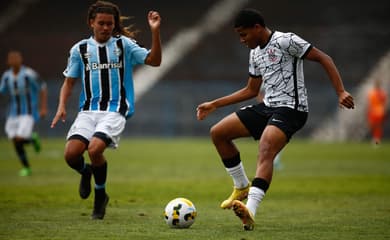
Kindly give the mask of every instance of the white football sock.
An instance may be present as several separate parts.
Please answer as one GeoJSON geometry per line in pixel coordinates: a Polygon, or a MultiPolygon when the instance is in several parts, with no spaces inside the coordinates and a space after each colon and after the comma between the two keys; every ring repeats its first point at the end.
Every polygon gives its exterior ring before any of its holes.
{"type": "Polygon", "coordinates": [[[246,187],[249,185],[249,181],[246,175],[242,162],[236,166],[231,168],[226,168],[227,171],[232,178],[234,183],[234,186],[239,189],[241,189],[246,187]]]}
{"type": "Polygon", "coordinates": [[[248,200],[246,206],[253,216],[255,216],[258,206],[262,200],[265,195],[265,193],[262,189],[255,187],[250,187],[250,189],[248,195],[248,200]]]}

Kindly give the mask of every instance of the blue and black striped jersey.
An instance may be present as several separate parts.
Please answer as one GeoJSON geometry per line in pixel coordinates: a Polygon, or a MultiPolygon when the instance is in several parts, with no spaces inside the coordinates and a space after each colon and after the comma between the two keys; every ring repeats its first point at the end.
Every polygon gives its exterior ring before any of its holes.
{"type": "Polygon", "coordinates": [[[41,89],[46,87],[45,83],[40,81],[36,72],[32,69],[23,65],[17,75],[14,74],[12,69],[5,71],[1,79],[0,88],[0,92],[4,94],[9,94],[10,98],[10,102],[8,112],[8,116],[12,117],[20,115],[32,115],[36,121],[39,119],[38,103],[39,101],[39,93],[41,89]]]}
{"type": "Polygon", "coordinates": [[[83,40],[74,45],[71,49],[67,67],[64,72],[64,77],[75,78],[80,78],[82,81],[82,89],[79,100],[79,111],[101,111],[118,112],[127,118],[132,116],[134,112],[134,90],[132,73],[134,64],[143,64],[150,50],[141,47],[133,40],[123,36],[117,37],[111,37],[105,44],[101,44],[95,41],[92,37],[83,40]]]}

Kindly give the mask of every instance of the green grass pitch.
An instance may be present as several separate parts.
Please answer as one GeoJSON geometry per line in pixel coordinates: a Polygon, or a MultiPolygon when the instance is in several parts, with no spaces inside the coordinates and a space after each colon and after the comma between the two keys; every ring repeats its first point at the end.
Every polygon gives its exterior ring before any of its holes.
{"type": "MultiPolygon", "coordinates": [[[[0,138],[0,239],[142,239],[284,239],[344,239],[390,239],[390,143],[386,142],[376,149],[368,142],[356,143],[314,143],[307,140],[293,139],[282,153],[283,169],[275,171],[273,182],[257,213],[255,231],[243,232],[240,222],[231,210],[221,210],[218,205],[231,193],[232,181],[225,171],[210,140],[206,138],[140,139],[122,139],[118,150],[106,150],[106,156],[109,162],[107,189],[110,199],[105,219],[101,221],[90,221],[93,199],[81,200],[78,195],[79,176],[65,164],[62,154],[65,143],[63,139],[42,139],[43,150],[39,155],[33,152],[32,147],[27,147],[34,175],[28,177],[18,177],[20,166],[10,142],[0,138]],[[198,217],[190,229],[171,229],[166,226],[163,217],[163,211],[167,203],[175,197],[185,197],[193,201],[198,211],[198,217]]],[[[257,151],[257,142],[250,140],[236,141],[248,174],[251,178],[255,170],[257,151]]]]}

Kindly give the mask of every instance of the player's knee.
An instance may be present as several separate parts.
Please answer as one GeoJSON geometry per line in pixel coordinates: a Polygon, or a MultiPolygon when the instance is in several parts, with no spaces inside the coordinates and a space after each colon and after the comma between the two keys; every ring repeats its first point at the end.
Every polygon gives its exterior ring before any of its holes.
{"type": "Polygon", "coordinates": [[[65,160],[68,164],[71,164],[77,162],[80,158],[81,154],[80,153],[73,150],[74,149],[66,148],[64,152],[64,156],[65,160]]]}
{"type": "Polygon", "coordinates": [[[88,147],[88,153],[91,160],[92,162],[95,159],[100,158],[102,155],[104,151],[104,147],[103,150],[101,147],[91,144],[88,147]]]}
{"type": "Polygon", "coordinates": [[[64,155],[65,161],[69,164],[77,163],[80,159],[82,156],[85,150],[86,150],[87,144],[81,141],[75,140],[69,140],[66,145],[65,148],[64,155]]]}
{"type": "Polygon", "coordinates": [[[222,134],[221,129],[217,124],[215,125],[214,125],[210,128],[210,132],[211,140],[212,138],[213,142],[215,142],[221,139],[222,138],[222,134]]]}

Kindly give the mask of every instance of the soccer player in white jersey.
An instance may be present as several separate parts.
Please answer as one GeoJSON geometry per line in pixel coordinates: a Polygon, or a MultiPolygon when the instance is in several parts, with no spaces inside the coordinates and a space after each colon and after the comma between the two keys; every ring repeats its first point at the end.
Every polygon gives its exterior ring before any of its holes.
{"type": "Polygon", "coordinates": [[[236,112],[229,115],[216,124],[211,129],[211,137],[227,171],[233,179],[234,187],[233,192],[230,197],[221,204],[222,209],[232,208],[237,216],[241,219],[245,230],[252,230],[254,226],[254,218],[259,204],[262,200],[271,182],[273,173],[273,160],[277,154],[288,142],[293,134],[305,125],[308,113],[308,104],[303,72],[303,59],[318,62],[325,70],[337,94],[339,105],[349,109],[354,108],[354,102],[352,96],[344,89],[342,80],[332,58],[295,34],[272,31],[265,25],[263,17],[256,9],[243,9],[236,17],[234,21],[234,28],[243,44],[250,48],[249,65],[249,79],[245,87],[229,95],[201,104],[197,107],[197,117],[200,121],[218,108],[256,97],[263,83],[265,91],[264,102],[259,104],[245,107],[236,112]],[[234,139],[250,136],[259,141],[259,151],[255,176],[251,184],[248,179],[241,161],[239,151],[233,143],[234,139]],[[240,202],[248,197],[247,204],[240,202]]]}
{"type": "Polygon", "coordinates": [[[23,65],[23,58],[21,52],[13,50],[8,52],[7,61],[10,68],[2,75],[0,86],[0,93],[7,94],[10,98],[10,102],[8,111],[8,115],[5,126],[5,130],[9,139],[11,139],[15,148],[17,154],[23,166],[19,173],[20,176],[27,176],[31,175],[31,170],[27,155],[24,146],[26,144],[32,143],[35,151],[39,152],[41,148],[39,139],[37,133],[33,132],[34,124],[38,121],[40,117],[44,117],[47,113],[47,95],[46,84],[40,80],[37,73],[29,67],[23,65]]]}
{"type": "Polygon", "coordinates": [[[159,13],[155,11],[150,11],[147,16],[152,36],[152,45],[150,50],[140,47],[133,39],[135,32],[131,32],[122,26],[122,17],[118,6],[110,2],[98,1],[89,7],[87,21],[93,32],[93,36],[79,42],[72,47],[67,67],[64,73],[65,79],[60,94],[58,109],[51,125],[52,129],[59,120],[65,121],[66,115],[66,104],[76,80],[81,79],[82,90],[80,95],[79,112],[67,135],[67,142],[65,148],[65,159],[69,166],[81,174],[79,193],[81,198],[86,199],[91,193],[91,176],[94,176],[95,186],[94,208],[92,214],[92,219],[103,219],[109,198],[105,190],[107,171],[107,163],[103,153],[107,147],[117,148],[120,134],[124,130],[126,119],[131,117],[134,111],[134,94],[132,74],[132,67],[137,64],[145,64],[153,66],[159,66],[161,62],[160,24],[161,20],[159,13]],[[84,151],[88,152],[91,164],[85,164],[83,156],[84,151]]]}

